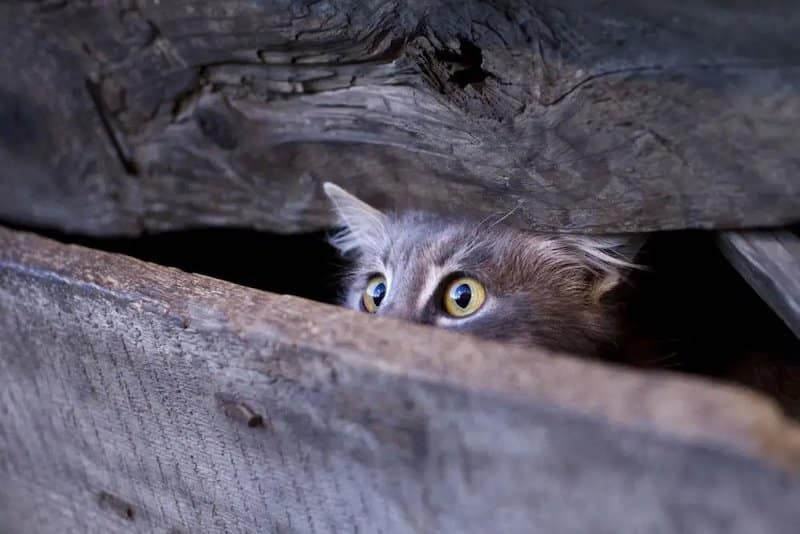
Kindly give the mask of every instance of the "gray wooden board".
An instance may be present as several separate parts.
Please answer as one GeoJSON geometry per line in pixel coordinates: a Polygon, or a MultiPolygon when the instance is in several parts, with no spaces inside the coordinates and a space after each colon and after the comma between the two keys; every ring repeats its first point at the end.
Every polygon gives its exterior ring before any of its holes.
{"type": "Polygon", "coordinates": [[[724,232],[719,235],[719,242],[722,250],[731,263],[756,291],[784,321],[799,338],[800,336],[800,239],[797,234],[787,230],[776,231],[724,232]]]}
{"type": "Polygon", "coordinates": [[[127,234],[202,226],[243,226],[289,233],[319,228],[332,222],[319,186],[323,180],[335,181],[382,208],[420,208],[452,214],[511,214],[506,221],[527,228],[599,232],[686,228],[736,228],[788,224],[800,218],[800,39],[800,4],[795,0],[679,0],[581,0],[512,2],[468,0],[384,1],[188,0],[149,2],[2,2],[0,13],[0,219],[91,234],[127,234]]]}
{"type": "Polygon", "coordinates": [[[102,253],[0,228],[0,527],[2,533],[125,532],[504,532],[795,533],[800,520],[800,429],[764,398],[746,390],[668,374],[644,374],[570,357],[512,348],[418,325],[406,324],[287,296],[274,295],[108,253],[102,253]]]}

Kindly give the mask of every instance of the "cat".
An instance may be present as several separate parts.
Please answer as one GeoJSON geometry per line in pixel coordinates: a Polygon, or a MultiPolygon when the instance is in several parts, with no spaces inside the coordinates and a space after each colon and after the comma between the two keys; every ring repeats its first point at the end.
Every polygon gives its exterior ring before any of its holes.
{"type": "MultiPolygon", "coordinates": [[[[601,236],[538,233],[501,225],[503,217],[493,221],[446,217],[426,212],[382,213],[329,181],[322,186],[335,210],[340,230],[329,237],[332,244],[353,262],[340,303],[352,309],[450,329],[526,347],[537,347],[605,360],[645,369],[678,369],[739,383],[772,395],[790,415],[800,419],[800,364],[790,357],[797,341],[788,330],[780,337],[781,328],[770,330],[769,339],[780,338],[789,349],[768,346],[766,353],[753,348],[747,335],[727,344],[722,355],[713,350],[721,344],[715,337],[693,348],[697,341],[673,339],[671,314],[701,319],[702,315],[681,312],[684,300],[704,291],[693,279],[696,266],[692,266],[687,290],[680,289],[688,281],[682,277],[668,286],[669,298],[661,295],[643,307],[641,291],[627,283],[634,271],[641,281],[659,270],[635,263],[649,235],[601,236]],[[665,314],[649,317],[653,305],[657,311],[666,306],[665,314]],[[666,332],[658,330],[665,322],[666,332]]],[[[706,276],[719,276],[712,266],[706,276]]],[[[657,284],[670,282],[658,277],[657,284]]],[[[714,308],[703,307],[713,316],[714,308]]]]}
{"type": "Polygon", "coordinates": [[[641,236],[607,237],[527,232],[494,222],[452,218],[421,212],[383,213],[333,183],[326,182],[323,187],[335,210],[340,230],[330,236],[330,241],[343,255],[352,259],[353,267],[347,278],[342,304],[353,309],[468,333],[480,337],[525,346],[533,346],[590,356],[601,356],[614,348],[620,331],[619,293],[628,272],[639,267],[631,261],[645,239],[641,236]]]}

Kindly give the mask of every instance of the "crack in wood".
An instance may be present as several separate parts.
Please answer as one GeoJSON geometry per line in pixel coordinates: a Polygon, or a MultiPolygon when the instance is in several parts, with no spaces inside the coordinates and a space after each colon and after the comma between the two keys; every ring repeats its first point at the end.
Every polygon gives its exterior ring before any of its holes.
{"type": "Polygon", "coordinates": [[[756,62],[752,63],[709,63],[662,65],[652,65],[634,66],[600,72],[587,76],[548,102],[543,103],[546,107],[556,105],[582,87],[595,80],[616,75],[640,72],[679,72],[683,70],[700,69],[720,70],[731,69],[752,69],[756,70],[769,69],[780,67],[799,67],[800,63],[792,62],[756,62]]]}
{"type": "Polygon", "coordinates": [[[139,174],[137,164],[133,158],[131,149],[124,135],[115,122],[103,99],[100,89],[100,83],[95,82],[87,78],[85,81],[85,87],[93,103],[104,130],[113,149],[122,167],[128,175],[135,176],[139,174]]]}

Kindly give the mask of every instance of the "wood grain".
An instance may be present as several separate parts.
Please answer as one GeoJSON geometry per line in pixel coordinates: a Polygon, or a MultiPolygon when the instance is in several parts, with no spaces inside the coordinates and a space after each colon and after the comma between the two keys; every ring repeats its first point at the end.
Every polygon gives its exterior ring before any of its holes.
{"type": "Polygon", "coordinates": [[[397,1],[186,0],[165,2],[3,2],[0,11],[0,218],[17,223],[91,234],[128,234],[203,226],[249,227],[289,233],[320,228],[333,222],[319,184],[333,180],[382,208],[412,208],[479,216],[514,212],[506,221],[522,227],[590,232],[636,231],[684,228],[740,228],[793,223],[800,217],[800,62],[800,8],[795,0],[567,1],[425,0],[397,1]]]}
{"type": "Polygon", "coordinates": [[[719,235],[719,241],[722,251],[741,275],[784,321],[799,338],[800,336],[800,236],[788,230],[776,231],[725,232],[719,235]]]}
{"type": "Polygon", "coordinates": [[[800,517],[800,430],[764,398],[748,391],[668,374],[643,374],[569,357],[512,348],[422,326],[402,323],[290,297],[265,293],[119,256],[56,243],[30,234],[0,229],[0,472],[0,532],[24,532],[560,532],[655,532],[794,533],[800,517]]]}

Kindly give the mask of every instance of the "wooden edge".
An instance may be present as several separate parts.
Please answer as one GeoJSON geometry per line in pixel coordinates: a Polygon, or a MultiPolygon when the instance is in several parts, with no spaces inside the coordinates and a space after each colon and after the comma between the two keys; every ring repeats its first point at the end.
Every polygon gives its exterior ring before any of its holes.
{"type": "Polygon", "coordinates": [[[718,235],[718,243],[723,253],[741,275],[799,338],[800,336],[800,237],[788,230],[778,231],[735,231],[723,232],[718,235]]]}
{"type": "Polygon", "coordinates": [[[343,366],[405,376],[413,380],[438,383],[531,405],[548,406],[676,441],[756,458],[795,473],[800,471],[800,425],[784,416],[772,400],[743,388],[665,372],[640,372],[566,355],[520,349],[428,327],[363,314],[286,295],[276,295],[118,255],[60,243],[31,234],[0,228],[0,276],[4,272],[22,272],[36,277],[61,279],[160,309],[187,328],[206,329],[227,328],[252,341],[288,343],[310,352],[321,351],[340,359],[343,366]]]}

